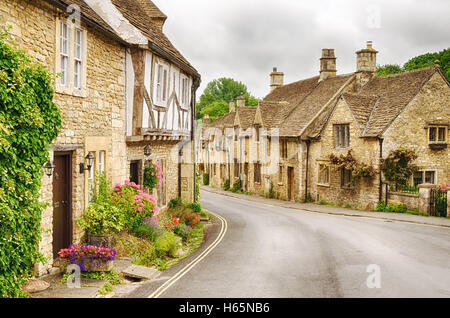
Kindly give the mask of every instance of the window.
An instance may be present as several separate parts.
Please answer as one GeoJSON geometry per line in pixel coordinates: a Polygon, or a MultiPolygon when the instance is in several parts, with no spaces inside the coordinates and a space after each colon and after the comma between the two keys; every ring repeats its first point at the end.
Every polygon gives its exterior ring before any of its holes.
{"type": "Polygon", "coordinates": [[[350,188],[354,186],[354,179],[352,174],[352,170],[347,169],[344,167],[342,168],[341,169],[341,186],[345,188],[350,188]]]}
{"type": "Polygon", "coordinates": [[[435,171],[418,171],[414,173],[413,178],[413,184],[414,186],[418,186],[420,184],[425,183],[436,184],[436,178],[435,171]]]}
{"type": "Polygon", "coordinates": [[[283,166],[281,165],[279,166],[278,179],[278,183],[283,183],[283,166]]]}
{"type": "Polygon", "coordinates": [[[237,178],[239,177],[239,165],[237,160],[235,157],[234,162],[234,177],[237,178]]]}
{"type": "Polygon", "coordinates": [[[100,151],[99,154],[98,169],[99,173],[103,173],[105,170],[105,151],[100,151]]]}
{"type": "Polygon", "coordinates": [[[319,172],[318,183],[327,185],[329,184],[330,176],[330,168],[328,165],[324,164],[319,164],[319,172]]]}
{"type": "Polygon", "coordinates": [[[160,106],[164,106],[165,108],[168,98],[168,84],[169,76],[168,68],[167,66],[163,64],[157,63],[156,65],[155,82],[155,89],[156,99],[155,97],[156,103],[160,106]]]}
{"type": "Polygon", "coordinates": [[[238,129],[235,129],[234,140],[234,141],[238,141],[238,138],[239,134],[238,129]]]}
{"type": "Polygon", "coordinates": [[[256,183],[260,183],[261,181],[261,165],[259,162],[254,164],[254,182],[256,183]]]}
{"type": "Polygon", "coordinates": [[[69,80],[70,66],[69,62],[70,42],[70,29],[68,25],[65,21],[61,21],[60,26],[60,71],[61,75],[60,80],[60,84],[63,86],[69,86],[69,80]]]}
{"type": "Polygon", "coordinates": [[[75,29],[74,34],[74,86],[77,90],[82,88],[82,81],[83,59],[83,31],[79,29],[75,29]]]}
{"type": "Polygon", "coordinates": [[[429,142],[446,142],[447,140],[447,129],[449,129],[445,126],[430,126],[428,130],[429,130],[429,142]]]}
{"type": "Polygon", "coordinates": [[[350,143],[350,139],[349,126],[348,124],[341,124],[339,125],[334,125],[334,129],[335,147],[338,148],[345,148],[349,147],[350,143]]]}
{"type": "Polygon", "coordinates": [[[181,78],[181,104],[186,107],[189,106],[189,79],[185,76],[182,75],[181,78]]]}
{"type": "Polygon", "coordinates": [[[286,159],[288,157],[287,140],[283,140],[279,141],[281,142],[280,152],[280,156],[282,159],[286,159]]]}

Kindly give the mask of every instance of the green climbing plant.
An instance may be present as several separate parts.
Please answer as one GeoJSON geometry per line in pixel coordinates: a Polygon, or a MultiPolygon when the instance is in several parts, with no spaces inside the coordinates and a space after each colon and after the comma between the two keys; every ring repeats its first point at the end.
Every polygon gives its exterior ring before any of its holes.
{"type": "Polygon", "coordinates": [[[21,297],[26,296],[20,289],[34,263],[45,260],[37,249],[41,234],[41,218],[42,212],[46,205],[39,201],[43,167],[49,157],[48,147],[57,135],[61,126],[61,116],[58,108],[53,101],[52,76],[43,66],[31,63],[25,52],[15,47],[10,39],[6,28],[0,25],[0,182],[0,297],[21,297]]]}

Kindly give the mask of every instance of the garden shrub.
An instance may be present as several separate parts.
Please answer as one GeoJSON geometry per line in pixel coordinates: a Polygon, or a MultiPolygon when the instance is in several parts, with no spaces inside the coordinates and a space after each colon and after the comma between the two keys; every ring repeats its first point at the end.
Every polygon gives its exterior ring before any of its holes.
{"type": "Polygon", "coordinates": [[[230,181],[231,180],[227,179],[224,181],[223,188],[225,191],[229,191],[230,189],[230,181]]]}
{"type": "Polygon", "coordinates": [[[176,237],[174,233],[170,231],[166,231],[163,235],[158,237],[155,241],[153,247],[154,245],[154,250],[156,257],[164,257],[166,256],[175,257],[178,249],[179,248],[176,237]]]}
{"type": "Polygon", "coordinates": [[[89,234],[96,235],[106,235],[119,232],[123,229],[125,221],[124,214],[120,208],[107,201],[97,202],[91,203],[88,207],[83,213],[82,217],[77,220],[77,224],[89,234]]]}
{"type": "Polygon", "coordinates": [[[193,228],[198,224],[200,223],[200,213],[197,213],[190,208],[186,206],[178,206],[178,207],[171,209],[168,210],[168,213],[175,217],[180,219],[182,223],[187,225],[193,228]]]}
{"type": "Polygon", "coordinates": [[[209,174],[207,173],[203,173],[203,184],[205,185],[209,185],[209,174]]]}
{"type": "Polygon", "coordinates": [[[235,181],[231,190],[231,191],[236,193],[241,191],[242,185],[241,180],[239,179],[236,181],[235,181]]]}
{"type": "Polygon", "coordinates": [[[125,215],[126,221],[125,225],[129,230],[133,230],[140,226],[144,217],[152,217],[157,210],[156,200],[150,195],[142,191],[138,185],[126,179],[125,184],[121,185],[120,183],[116,184],[112,196],[113,203],[122,210],[125,215]]]}
{"type": "Polygon", "coordinates": [[[174,233],[186,240],[187,239],[189,238],[192,232],[192,228],[187,225],[183,223],[178,223],[180,224],[176,224],[174,228],[174,233]]]}
{"type": "Polygon", "coordinates": [[[134,230],[134,234],[138,237],[150,240],[150,241],[154,242],[158,236],[158,231],[153,228],[147,225],[140,225],[134,230]]]}
{"type": "Polygon", "coordinates": [[[169,201],[168,206],[170,208],[174,208],[178,206],[182,206],[183,204],[182,199],[180,198],[174,198],[169,201]]]}
{"type": "Polygon", "coordinates": [[[61,116],[58,108],[53,101],[54,92],[52,86],[53,79],[50,74],[43,66],[31,63],[25,52],[8,43],[8,35],[4,28],[0,26],[0,297],[22,297],[26,296],[20,288],[34,263],[45,260],[38,250],[38,245],[41,235],[41,216],[46,204],[39,202],[43,166],[49,159],[48,146],[58,135],[61,125],[61,116]]]}
{"type": "Polygon", "coordinates": [[[202,209],[201,205],[198,203],[193,202],[193,203],[188,204],[187,207],[191,209],[196,213],[201,213],[202,209]]]}
{"type": "Polygon", "coordinates": [[[77,220],[77,224],[89,234],[96,235],[106,235],[120,232],[123,228],[125,224],[125,216],[121,209],[113,203],[111,185],[107,180],[106,173],[102,173],[96,177],[96,184],[98,184],[98,192],[94,186],[93,198],[91,203],[80,218],[77,220]]]}
{"type": "Polygon", "coordinates": [[[376,211],[379,212],[390,212],[405,213],[410,211],[407,208],[406,204],[400,204],[390,203],[386,204],[384,201],[380,201],[377,205],[376,207],[376,211]]]}

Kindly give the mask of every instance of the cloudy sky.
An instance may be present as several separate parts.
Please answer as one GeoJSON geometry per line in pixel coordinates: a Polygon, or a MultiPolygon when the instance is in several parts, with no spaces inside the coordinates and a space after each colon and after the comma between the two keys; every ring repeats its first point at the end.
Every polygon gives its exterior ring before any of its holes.
{"type": "Polygon", "coordinates": [[[221,77],[230,77],[243,82],[255,97],[264,97],[269,91],[269,74],[274,66],[285,73],[285,84],[319,74],[319,60],[322,48],[334,48],[337,59],[338,75],[355,71],[356,58],[355,51],[364,47],[367,40],[373,41],[373,47],[379,51],[377,58],[377,64],[402,64],[412,57],[425,53],[439,51],[450,47],[450,0],[421,1],[417,0],[374,1],[348,0],[316,0],[310,1],[286,0],[154,0],[155,4],[168,16],[164,29],[165,34],[202,75],[202,83],[197,94],[199,97],[208,82],[221,77]]]}

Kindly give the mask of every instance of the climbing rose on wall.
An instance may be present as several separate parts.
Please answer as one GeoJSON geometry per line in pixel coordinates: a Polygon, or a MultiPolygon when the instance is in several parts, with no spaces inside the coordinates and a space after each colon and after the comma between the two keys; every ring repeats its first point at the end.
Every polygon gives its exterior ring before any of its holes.
{"type": "Polygon", "coordinates": [[[159,162],[158,160],[156,163],[151,162],[145,167],[144,172],[144,178],[143,185],[149,189],[151,190],[152,189],[161,186],[163,180],[163,176],[162,167],[159,162]]]}

